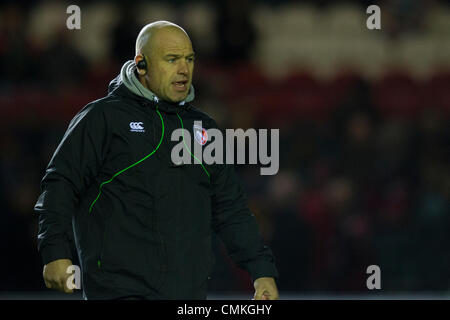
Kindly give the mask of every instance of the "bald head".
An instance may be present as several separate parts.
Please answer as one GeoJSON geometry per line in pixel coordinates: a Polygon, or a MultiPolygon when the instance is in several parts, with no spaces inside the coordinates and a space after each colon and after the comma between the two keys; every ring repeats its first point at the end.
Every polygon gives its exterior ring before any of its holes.
{"type": "Polygon", "coordinates": [[[141,54],[147,55],[151,55],[152,48],[160,41],[163,36],[169,34],[178,36],[185,37],[190,40],[189,36],[184,29],[177,25],[171,22],[167,21],[157,21],[152,23],[148,24],[142,28],[137,38],[136,43],[136,55],[141,54]]]}

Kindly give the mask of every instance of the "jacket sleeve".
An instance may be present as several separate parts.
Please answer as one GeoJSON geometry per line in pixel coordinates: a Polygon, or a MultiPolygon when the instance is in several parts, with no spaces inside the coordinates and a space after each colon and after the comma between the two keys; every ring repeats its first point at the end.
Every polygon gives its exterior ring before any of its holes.
{"type": "Polygon", "coordinates": [[[44,176],[41,182],[41,193],[34,208],[35,212],[39,214],[38,249],[44,263],[45,264],[58,259],[72,259],[73,245],[72,217],[75,213],[81,197],[96,176],[101,165],[106,146],[106,122],[103,115],[95,108],[96,103],[86,105],[72,120],[69,126],[48,165],[44,176]]]}
{"type": "Polygon", "coordinates": [[[241,268],[248,271],[253,281],[261,277],[271,277],[278,278],[278,274],[271,249],[265,245],[259,231],[256,219],[253,214],[249,210],[245,193],[235,173],[233,165],[222,164],[224,165],[216,165],[216,169],[211,177],[211,181],[213,189],[212,204],[212,226],[214,231],[223,242],[231,259],[241,268]]]}

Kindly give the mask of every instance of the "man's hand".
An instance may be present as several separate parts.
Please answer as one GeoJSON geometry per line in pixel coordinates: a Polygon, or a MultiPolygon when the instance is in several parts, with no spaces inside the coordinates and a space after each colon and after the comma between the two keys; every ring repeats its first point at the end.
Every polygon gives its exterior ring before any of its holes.
{"type": "Polygon", "coordinates": [[[254,283],[255,292],[254,296],[254,300],[278,300],[279,298],[278,290],[275,282],[274,278],[268,277],[263,277],[255,280],[254,283]]]}
{"type": "Polygon", "coordinates": [[[43,273],[43,277],[47,288],[54,289],[67,293],[71,293],[74,291],[68,288],[66,283],[68,278],[70,277],[70,274],[66,273],[68,267],[72,265],[72,261],[69,259],[59,259],[49,263],[44,266],[43,273]]]}

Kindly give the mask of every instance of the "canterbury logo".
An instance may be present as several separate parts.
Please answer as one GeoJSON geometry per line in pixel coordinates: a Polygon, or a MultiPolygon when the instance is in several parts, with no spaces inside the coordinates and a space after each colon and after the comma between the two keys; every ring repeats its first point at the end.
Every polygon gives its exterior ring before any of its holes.
{"type": "Polygon", "coordinates": [[[145,130],[143,126],[143,122],[130,122],[129,127],[130,125],[130,131],[133,132],[145,132],[145,130]]]}

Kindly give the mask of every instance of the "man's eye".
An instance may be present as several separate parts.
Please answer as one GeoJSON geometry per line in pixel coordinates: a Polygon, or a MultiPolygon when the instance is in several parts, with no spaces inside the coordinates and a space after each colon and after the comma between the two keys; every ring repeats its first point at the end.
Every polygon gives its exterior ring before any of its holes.
{"type": "Polygon", "coordinates": [[[194,58],[190,57],[192,58],[187,58],[188,63],[189,62],[193,62],[194,60],[194,58]]]}
{"type": "Polygon", "coordinates": [[[173,59],[169,59],[168,62],[171,63],[175,62],[175,59],[171,58],[173,59]]]}

